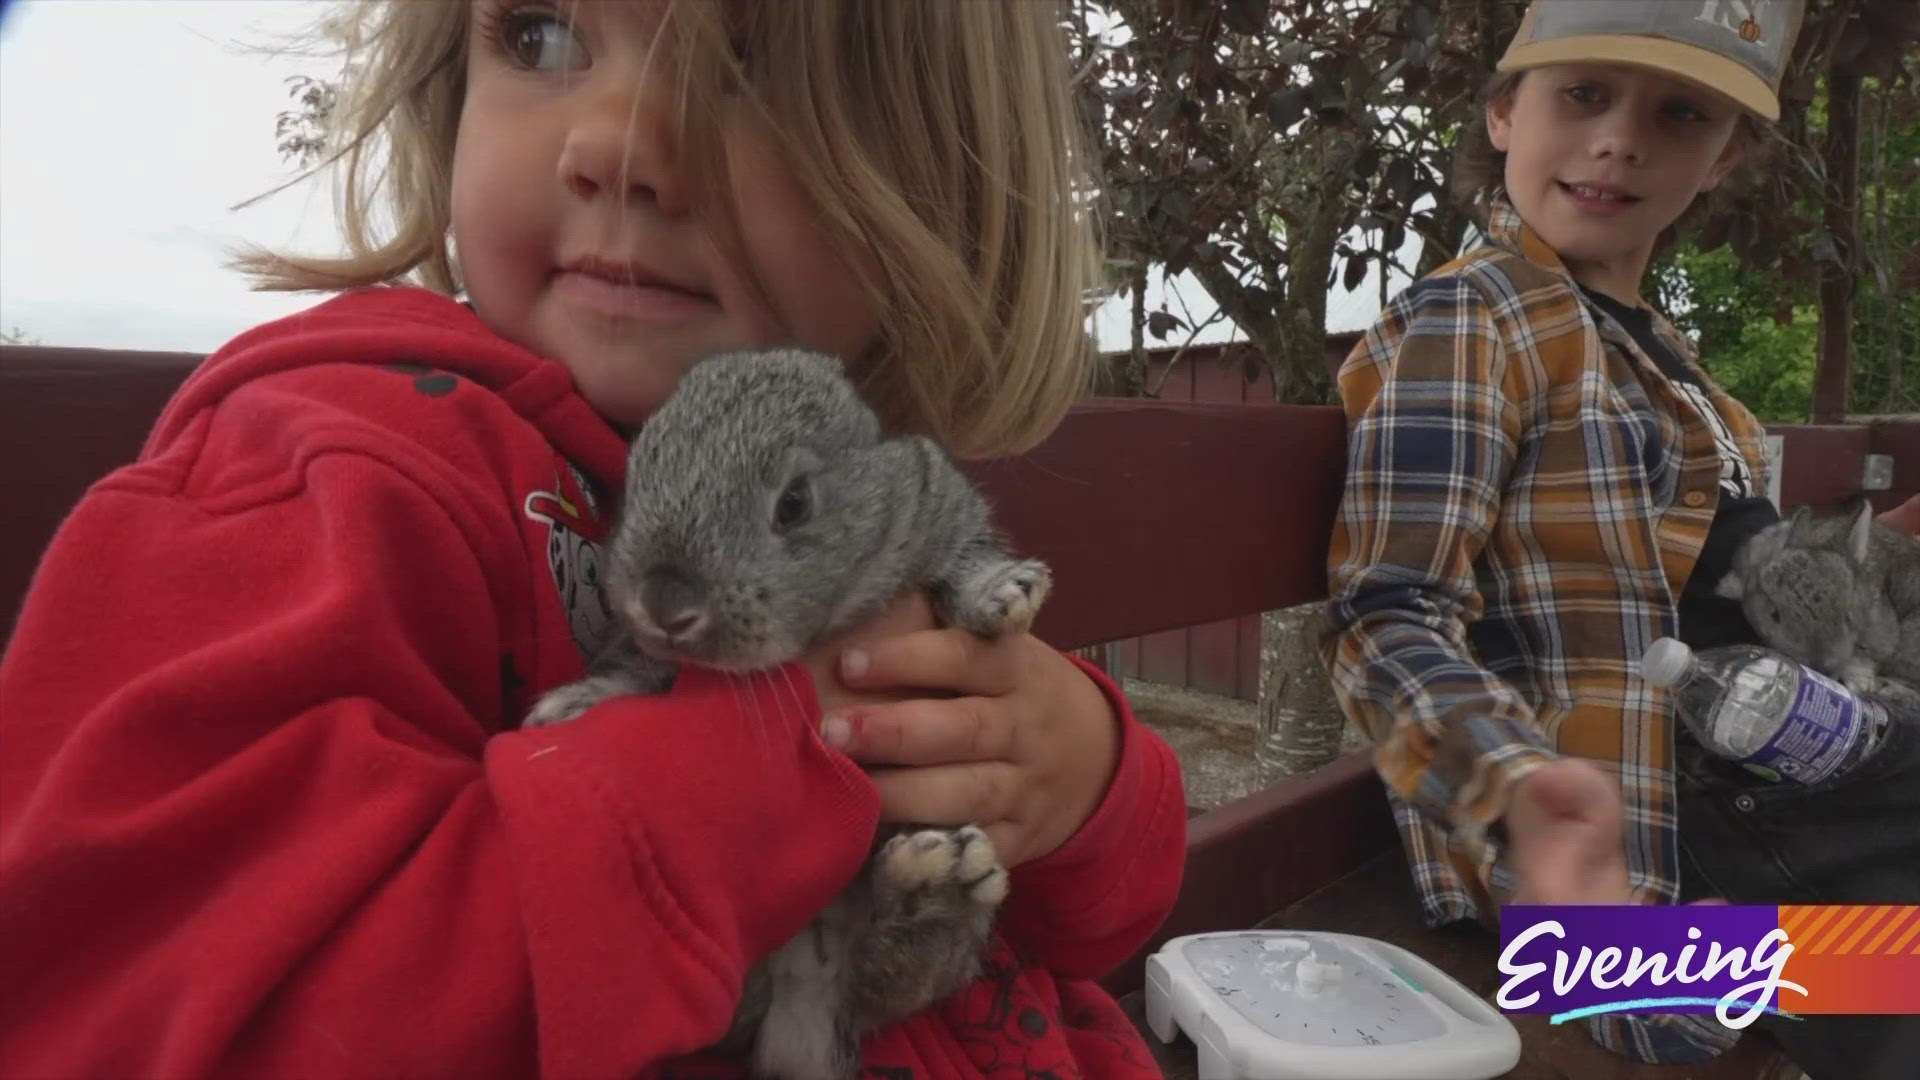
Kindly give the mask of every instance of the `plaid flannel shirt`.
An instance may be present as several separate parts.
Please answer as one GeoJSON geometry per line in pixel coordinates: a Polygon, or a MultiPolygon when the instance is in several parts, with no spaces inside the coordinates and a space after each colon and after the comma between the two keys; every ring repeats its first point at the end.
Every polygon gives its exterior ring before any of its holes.
{"type": "MultiPolygon", "coordinates": [[[[1498,201],[1489,213],[1489,242],[1413,284],[1394,299],[1342,366],[1338,381],[1349,424],[1348,474],[1331,542],[1328,662],[1342,708],[1372,739],[1429,924],[1476,916],[1491,924],[1512,886],[1496,824],[1516,780],[1559,755],[1585,757],[1617,779],[1624,802],[1625,845],[1631,886],[1641,902],[1673,903],[1679,883],[1671,719],[1664,693],[1637,679],[1637,661],[1652,640],[1677,633],[1677,602],[1716,515],[1722,465],[1712,428],[1615,321],[1579,295],[1558,255],[1498,201]]],[[[1708,1017],[1600,1015],[1588,1025],[1603,1046],[1643,1061],[1699,1060],[1724,1050],[1737,1036],[1708,1017]]],[[[1756,477],[1765,477],[1763,430],[1748,410],[1700,376],[1756,477]]],[[[1692,365],[1696,350],[1668,322],[1656,318],[1656,333],[1692,365]]]]}

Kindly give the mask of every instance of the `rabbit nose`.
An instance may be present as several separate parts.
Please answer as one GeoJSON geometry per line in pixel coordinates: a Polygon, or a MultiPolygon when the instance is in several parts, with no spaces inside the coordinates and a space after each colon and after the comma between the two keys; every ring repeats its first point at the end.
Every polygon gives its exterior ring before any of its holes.
{"type": "Polygon", "coordinates": [[[645,607],[660,628],[670,639],[683,640],[697,635],[707,622],[703,591],[684,575],[672,569],[654,568],[644,575],[642,583],[642,599],[645,607]]]}
{"type": "Polygon", "coordinates": [[[661,619],[661,626],[670,639],[681,640],[695,637],[706,621],[705,613],[697,609],[683,609],[661,619]]]}

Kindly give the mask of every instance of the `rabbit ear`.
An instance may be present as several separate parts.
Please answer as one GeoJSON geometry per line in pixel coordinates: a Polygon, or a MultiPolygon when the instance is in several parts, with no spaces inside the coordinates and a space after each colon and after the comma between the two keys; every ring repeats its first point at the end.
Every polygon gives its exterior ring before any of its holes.
{"type": "Polygon", "coordinates": [[[1726,598],[1738,600],[1744,596],[1744,581],[1738,572],[1729,572],[1721,578],[1715,590],[1716,595],[1726,598]]]}
{"type": "Polygon", "coordinates": [[[1872,504],[1862,499],[1848,531],[1848,552],[1856,563],[1864,562],[1869,551],[1871,532],[1874,522],[1872,504]]]}
{"type": "Polygon", "coordinates": [[[1802,504],[1794,509],[1789,517],[1789,535],[1796,539],[1805,538],[1811,523],[1811,511],[1809,506],[1802,504]]]}

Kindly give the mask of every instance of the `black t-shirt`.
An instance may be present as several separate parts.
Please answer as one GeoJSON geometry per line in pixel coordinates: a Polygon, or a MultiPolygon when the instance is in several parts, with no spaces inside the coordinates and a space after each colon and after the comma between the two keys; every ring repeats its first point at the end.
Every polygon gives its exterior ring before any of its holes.
{"type": "Polygon", "coordinates": [[[1680,639],[1696,650],[1732,643],[1760,643],[1737,601],[1716,595],[1716,586],[1730,567],[1734,552],[1747,537],[1781,518],[1777,509],[1762,489],[1698,377],[1654,332],[1652,312],[1644,307],[1629,307],[1599,292],[1582,288],[1583,295],[1615,319],[1713,427],[1722,460],[1721,494],[1708,536],[1678,603],[1680,639]]]}

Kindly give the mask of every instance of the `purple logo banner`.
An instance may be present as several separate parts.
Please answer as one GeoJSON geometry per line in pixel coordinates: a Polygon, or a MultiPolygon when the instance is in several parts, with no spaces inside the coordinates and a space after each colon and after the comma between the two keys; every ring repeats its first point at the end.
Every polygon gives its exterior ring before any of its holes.
{"type": "Polygon", "coordinates": [[[1495,1003],[1506,1012],[1553,1014],[1556,1023],[1598,1013],[1714,1013],[1728,1027],[1743,1028],[1763,1012],[1786,1012],[1779,1000],[1782,991],[1796,992],[1804,1002],[1805,989],[1780,978],[1792,948],[1779,924],[1778,908],[1771,905],[1652,906],[1648,905],[1506,905],[1501,912],[1500,984],[1495,1003]]]}

